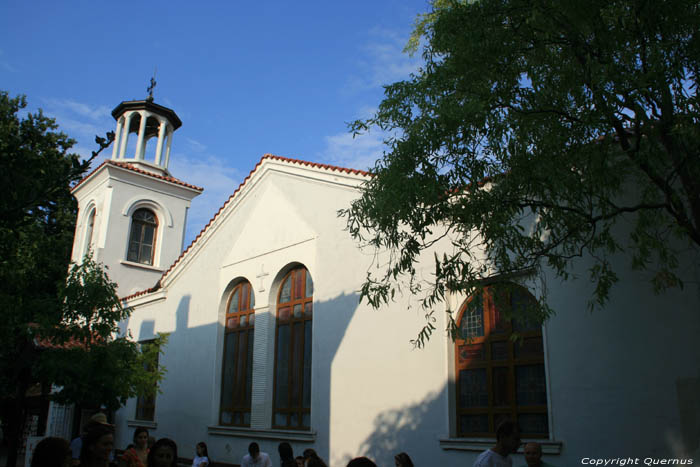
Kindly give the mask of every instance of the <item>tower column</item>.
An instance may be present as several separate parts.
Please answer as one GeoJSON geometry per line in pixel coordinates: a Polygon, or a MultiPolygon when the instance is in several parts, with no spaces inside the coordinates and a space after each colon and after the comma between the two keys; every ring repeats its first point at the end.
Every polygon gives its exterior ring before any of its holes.
{"type": "Polygon", "coordinates": [[[118,118],[117,123],[113,145],[112,159],[116,159],[119,153],[119,148],[118,150],[119,142],[123,126],[123,118],[118,118]]]}
{"type": "Polygon", "coordinates": [[[167,169],[168,168],[171,149],[172,140],[173,134],[173,128],[168,125],[168,132],[167,146],[164,164],[165,169],[167,169]]]}
{"type": "Polygon", "coordinates": [[[120,153],[119,158],[124,158],[125,156],[126,149],[129,136],[129,130],[132,118],[134,114],[133,112],[126,114],[125,117],[124,128],[122,132],[123,134],[120,147],[120,153]]]}
{"type": "Polygon", "coordinates": [[[141,117],[138,136],[135,156],[134,158],[138,160],[144,160],[144,144],[146,124],[147,119],[148,115],[146,111],[138,112],[141,117]]]}
{"type": "Polygon", "coordinates": [[[155,160],[156,165],[161,165],[162,153],[166,127],[167,123],[164,119],[159,119],[160,124],[156,149],[155,160]]]}

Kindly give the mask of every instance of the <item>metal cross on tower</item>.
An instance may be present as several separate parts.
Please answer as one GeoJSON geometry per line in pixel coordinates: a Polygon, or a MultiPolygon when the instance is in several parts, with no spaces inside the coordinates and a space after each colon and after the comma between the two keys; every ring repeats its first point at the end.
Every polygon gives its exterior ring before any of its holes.
{"type": "Polygon", "coordinates": [[[153,91],[157,83],[155,79],[156,74],[156,70],[154,67],[154,74],[152,78],[150,80],[150,86],[146,89],[149,94],[147,100],[149,101],[153,101],[153,91]]]}

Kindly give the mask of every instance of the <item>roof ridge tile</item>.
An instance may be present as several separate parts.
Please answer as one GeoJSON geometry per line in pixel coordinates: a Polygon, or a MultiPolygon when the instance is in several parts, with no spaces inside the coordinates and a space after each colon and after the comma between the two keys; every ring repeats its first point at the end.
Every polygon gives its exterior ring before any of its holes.
{"type": "Polygon", "coordinates": [[[76,190],[79,186],[93,175],[102,167],[106,165],[110,165],[128,170],[162,180],[189,188],[200,192],[204,191],[204,188],[190,184],[171,176],[166,176],[150,172],[139,168],[127,162],[117,161],[110,159],[104,161],[97,167],[79,181],[71,190],[72,191],[76,190]]]}

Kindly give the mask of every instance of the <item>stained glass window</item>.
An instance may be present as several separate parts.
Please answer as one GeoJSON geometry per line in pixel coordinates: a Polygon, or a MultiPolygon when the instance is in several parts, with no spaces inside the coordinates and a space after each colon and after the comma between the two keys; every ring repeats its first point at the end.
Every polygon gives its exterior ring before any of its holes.
{"type": "Polygon", "coordinates": [[[291,429],[310,429],[312,348],[312,317],[313,287],[310,275],[305,267],[298,267],[289,272],[283,279],[278,294],[277,311],[274,396],[273,427],[291,429]]]}
{"type": "Polygon", "coordinates": [[[254,332],[254,296],[250,282],[242,281],[234,287],[229,296],[225,321],[224,356],[223,360],[220,420],[221,425],[249,426],[250,420],[252,389],[252,375],[254,332]]]}
{"type": "Polygon", "coordinates": [[[468,299],[460,310],[457,324],[461,332],[455,343],[455,358],[457,386],[456,409],[457,435],[463,437],[495,437],[495,430],[499,423],[506,419],[517,420],[523,437],[546,437],[548,433],[546,383],[541,325],[523,317],[538,306],[535,299],[525,288],[510,283],[485,287],[483,292],[468,299]],[[518,332],[519,339],[511,339],[513,332],[518,332]]]}
{"type": "Polygon", "coordinates": [[[460,328],[462,337],[468,340],[475,337],[480,337],[484,335],[484,325],[483,321],[484,317],[483,308],[483,302],[480,297],[476,297],[466,305],[466,310],[463,314],[460,328]]]}

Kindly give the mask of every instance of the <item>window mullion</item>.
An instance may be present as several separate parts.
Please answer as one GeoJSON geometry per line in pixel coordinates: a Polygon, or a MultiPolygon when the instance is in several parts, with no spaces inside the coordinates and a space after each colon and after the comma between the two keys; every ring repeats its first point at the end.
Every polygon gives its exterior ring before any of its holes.
{"type": "Polygon", "coordinates": [[[141,263],[143,258],[143,249],[145,233],[145,225],[140,221],[134,221],[138,223],[139,227],[138,251],[137,256],[137,260],[140,264],[141,263]]]}

